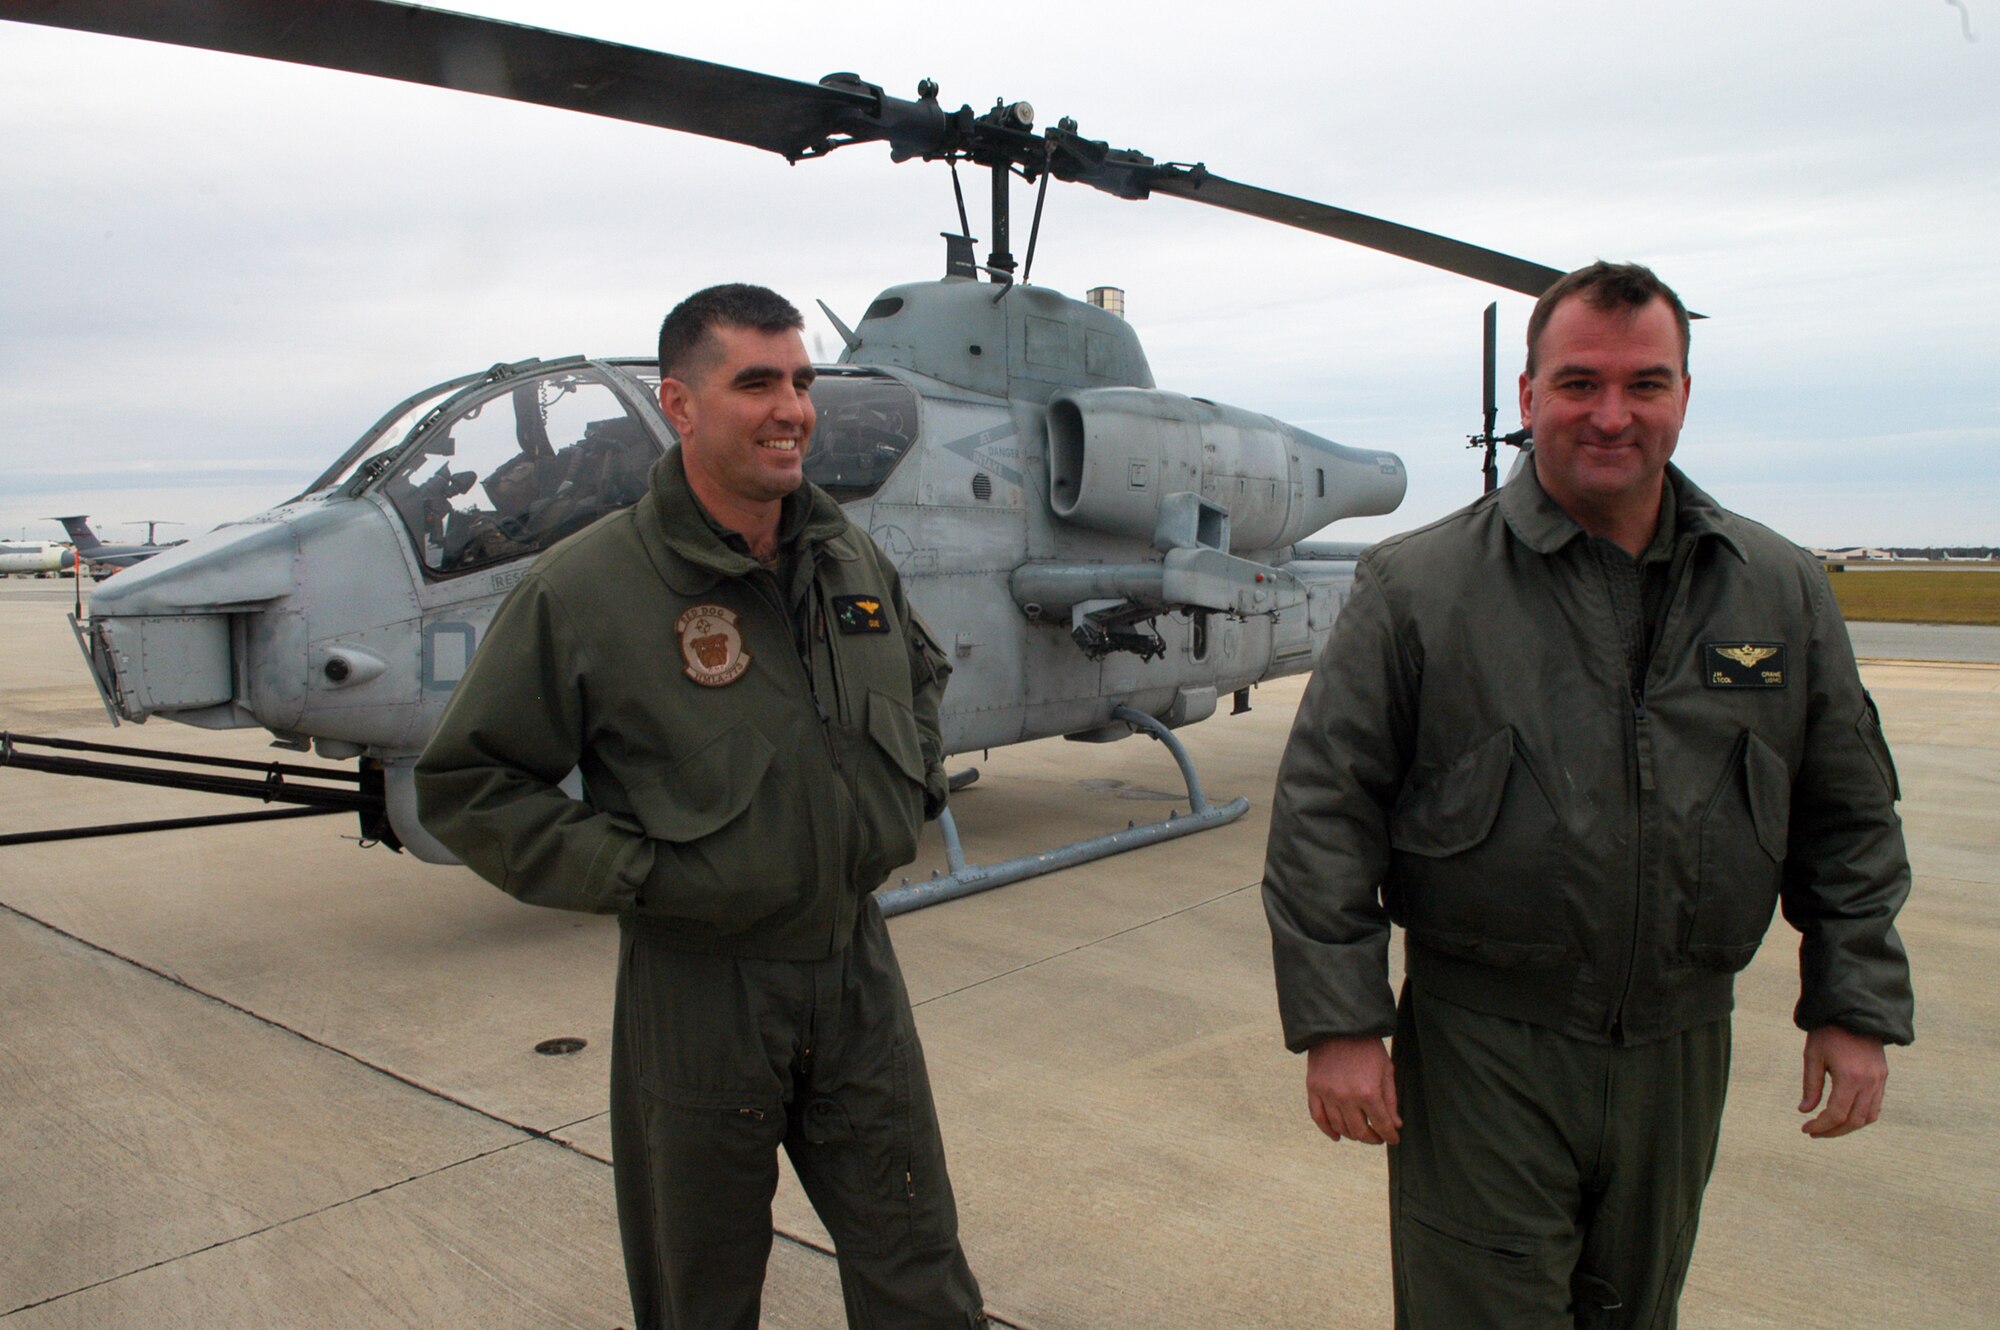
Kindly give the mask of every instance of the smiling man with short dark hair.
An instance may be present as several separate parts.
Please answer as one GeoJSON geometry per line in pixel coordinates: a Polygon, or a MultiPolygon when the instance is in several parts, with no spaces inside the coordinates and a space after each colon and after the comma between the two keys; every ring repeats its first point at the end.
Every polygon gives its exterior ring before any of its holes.
{"type": "Polygon", "coordinates": [[[549,550],[499,610],[417,769],[422,824],[486,878],[531,904],[618,914],[622,931],[610,1083],[613,1166],[627,1271],[638,1330],[757,1330],[781,1148],[833,1238],[850,1326],[884,1330],[975,1330],[985,1324],[979,1290],[959,1245],[955,1204],[914,1017],[873,889],[914,854],[921,825],[945,800],[938,707],[950,666],[910,607],[889,559],[802,470],[816,417],[798,311],[764,288],[738,285],[703,290],[677,307],[662,324],[660,405],[681,441],[654,466],[648,497],[549,550]],[[583,775],[582,801],[558,788],[572,767],[583,775]]]}

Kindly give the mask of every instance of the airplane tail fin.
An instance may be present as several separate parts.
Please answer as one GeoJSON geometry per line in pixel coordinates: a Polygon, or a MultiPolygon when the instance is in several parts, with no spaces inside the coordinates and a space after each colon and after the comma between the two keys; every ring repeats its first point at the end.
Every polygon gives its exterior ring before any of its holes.
{"type": "Polygon", "coordinates": [[[89,526],[86,515],[58,516],[51,519],[59,522],[65,529],[77,551],[87,556],[90,551],[99,547],[102,543],[89,526]]]}

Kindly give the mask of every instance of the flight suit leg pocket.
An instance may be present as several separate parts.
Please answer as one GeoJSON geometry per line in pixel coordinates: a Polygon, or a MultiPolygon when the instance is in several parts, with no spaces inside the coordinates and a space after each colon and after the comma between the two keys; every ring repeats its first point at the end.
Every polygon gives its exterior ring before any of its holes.
{"type": "Polygon", "coordinates": [[[779,1069],[790,1052],[782,1031],[768,1018],[774,993],[762,992],[735,958],[677,952],[639,936],[631,940],[620,1005],[649,1159],[652,1207],[664,1246],[680,1250],[756,1249],[768,1239],[770,1202],[777,1183],[776,1153],[786,1130],[784,1078],[779,1069]]]}
{"type": "Polygon", "coordinates": [[[1689,960],[1712,969],[1735,973],[1748,965],[1769,926],[1778,899],[1789,828],[1791,777],[1783,758],[1753,732],[1745,730],[1701,817],[1698,888],[1687,925],[1685,950],[1689,960]]]}
{"type": "Polygon", "coordinates": [[[896,1038],[887,1057],[834,1092],[808,1100],[802,1116],[802,1146],[794,1150],[792,1159],[811,1200],[843,1253],[864,1256],[933,1249],[956,1238],[956,1213],[920,1046],[912,1034],[896,1038]]]}
{"type": "Polygon", "coordinates": [[[1411,1330],[1499,1330],[1517,1327],[1550,1327],[1570,1324],[1570,1291],[1566,1275],[1559,1275],[1542,1239],[1476,1230],[1413,1203],[1405,1195],[1398,1207],[1393,1235],[1399,1309],[1411,1330]]]}
{"type": "Polygon", "coordinates": [[[798,984],[784,973],[789,964],[681,951],[642,935],[631,939],[631,958],[623,977],[625,1009],[638,1015],[627,1026],[633,1049],[632,1067],[640,1088],[655,1098],[694,1107],[718,1107],[755,1121],[781,1117],[787,1090],[785,1069],[791,1056],[791,1033],[784,1014],[798,984]]]}

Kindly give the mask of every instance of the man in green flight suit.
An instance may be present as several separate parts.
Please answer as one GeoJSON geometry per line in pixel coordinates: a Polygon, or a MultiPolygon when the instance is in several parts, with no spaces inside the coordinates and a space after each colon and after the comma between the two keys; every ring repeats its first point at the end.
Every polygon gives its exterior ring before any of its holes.
{"type": "Polygon", "coordinates": [[[696,293],[669,314],[660,329],[660,407],[682,441],[654,466],[648,497],[550,549],[499,610],[417,769],[422,824],[483,876],[530,904],[618,914],[622,930],[610,1080],[614,1176],[630,1291],[639,1330],[755,1330],[772,1232],[770,1209],[782,1147],[834,1240],[850,1326],[967,1330],[985,1325],[979,1290],[958,1242],[955,1204],[911,1007],[872,889],[913,855],[921,822],[944,806],[938,707],[949,665],[909,606],[893,565],[801,469],[816,419],[799,312],[765,288],[730,284],[696,293]],[[580,802],[557,787],[574,767],[584,780],[580,802]]]}
{"type": "Polygon", "coordinates": [[[1280,771],[1264,880],[1285,1039],[1306,1056],[1308,1109],[1328,1137],[1388,1145],[1395,1322],[1415,1330],[1673,1325],[1715,1152],[1729,1068],[1733,975],[1750,961],[1778,906],[1802,936],[1797,1024],[1806,1031],[1802,1104],[1808,1137],[1835,1138],[1877,1120],[1888,1070],[1883,1045],[1912,1039],[1910,971],[1893,920],[1909,889],[1893,766],[1822,569],[1789,541],[1720,507],[1670,464],[1689,396],[1687,311],[1649,269],[1600,262],[1557,281],[1532,313],[1520,399],[1532,457],[1499,493],[1371,549],[1305,694],[1280,771]],[[1406,981],[1399,1002],[1388,992],[1390,922],[1405,928],[1406,981]]]}

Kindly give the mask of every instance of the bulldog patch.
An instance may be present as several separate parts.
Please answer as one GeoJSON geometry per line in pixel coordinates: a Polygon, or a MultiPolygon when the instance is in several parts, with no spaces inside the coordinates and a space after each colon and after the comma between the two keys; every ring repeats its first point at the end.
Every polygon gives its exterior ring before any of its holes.
{"type": "Polygon", "coordinates": [[[1786,646],[1782,643],[1704,643],[1701,648],[1704,685],[1715,688],[1783,688],[1786,684],[1786,646]]]}
{"type": "Polygon", "coordinates": [[[841,631],[846,634],[886,634],[891,630],[884,603],[881,598],[869,595],[846,595],[833,598],[834,617],[841,631]]]}
{"type": "Polygon", "coordinates": [[[732,683],[744,673],[751,661],[751,655],[744,649],[735,611],[709,603],[694,607],[681,614],[675,622],[686,676],[705,687],[720,687],[732,683]]]}

